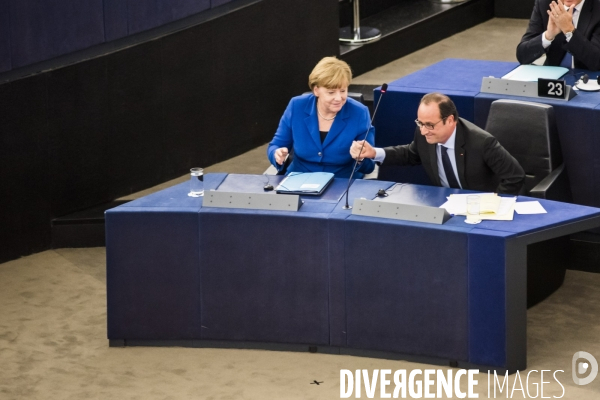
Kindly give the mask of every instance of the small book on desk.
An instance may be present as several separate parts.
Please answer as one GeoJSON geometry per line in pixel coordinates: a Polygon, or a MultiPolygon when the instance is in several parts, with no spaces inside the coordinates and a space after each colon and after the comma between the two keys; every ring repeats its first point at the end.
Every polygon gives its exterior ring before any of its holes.
{"type": "Polygon", "coordinates": [[[536,82],[539,78],[548,79],[552,79],[556,80],[560,78],[568,72],[568,68],[563,67],[551,66],[525,65],[520,65],[502,77],[502,79],[506,79],[518,81],[523,81],[536,82]]]}
{"type": "Polygon", "coordinates": [[[335,174],[324,172],[316,172],[308,173],[292,172],[276,187],[276,193],[281,194],[318,195],[323,194],[323,192],[333,180],[335,174]]]}

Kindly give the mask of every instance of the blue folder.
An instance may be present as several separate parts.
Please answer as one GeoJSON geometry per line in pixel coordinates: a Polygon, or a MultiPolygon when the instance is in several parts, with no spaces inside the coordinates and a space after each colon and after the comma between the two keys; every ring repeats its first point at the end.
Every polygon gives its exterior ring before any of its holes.
{"type": "Polygon", "coordinates": [[[333,181],[334,173],[322,172],[303,173],[299,172],[292,172],[276,187],[276,193],[281,194],[321,195],[329,184],[333,181]]]}

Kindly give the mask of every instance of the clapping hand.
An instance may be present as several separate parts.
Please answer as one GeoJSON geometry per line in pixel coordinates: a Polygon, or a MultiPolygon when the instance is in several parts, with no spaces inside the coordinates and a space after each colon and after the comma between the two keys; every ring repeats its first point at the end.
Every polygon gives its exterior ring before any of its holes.
{"type": "MultiPolygon", "coordinates": [[[[564,4],[561,0],[550,2],[550,10],[547,11],[549,16],[549,21],[547,31],[548,34],[556,36],[561,30],[564,33],[568,32],[572,32],[575,28],[572,21],[574,7],[570,7],[568,11],[565,8],[564,4]],[[551,24],[555,25],[553,26],[551,32],[551,24]]],[[[552,40],[548,38],[546,39],[552,40]]]]}

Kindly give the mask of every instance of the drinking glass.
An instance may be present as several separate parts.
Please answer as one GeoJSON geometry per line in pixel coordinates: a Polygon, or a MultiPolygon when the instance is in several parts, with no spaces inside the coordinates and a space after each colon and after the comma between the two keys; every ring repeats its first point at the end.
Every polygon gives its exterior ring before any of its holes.
{"type": "Polygon", "coordinates": [[[467,217],[465,221],[467,223],[473,224],[477,224],[481,222],[480,215],[480,196],[476,195],[467,195],[467,217]]]}
{"type": "Polygon", "coordinates": [[[200,197],[204,195],[203,174],[203,168],[190,168],[190,192],[188,195],[192,197],[200,197]]]}

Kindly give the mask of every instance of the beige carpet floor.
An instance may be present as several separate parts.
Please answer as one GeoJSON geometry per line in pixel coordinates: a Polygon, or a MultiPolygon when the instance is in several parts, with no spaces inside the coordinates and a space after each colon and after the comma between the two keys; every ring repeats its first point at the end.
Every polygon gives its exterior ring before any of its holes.
{"type": "MultiPolygon", "coordinates": [[[[0,265],[0,399],[334,399],[340,397],[340,370],[374,369],[407,370],[443,367],[406,362],[346,356],[272,351],[175,348],[109,348],[106,333],[105,248],[52,250],[26,257],[0,265]]],[[[577,387],[571,379],[571,358],[576,351],[583,350],[600,357],[600,275],[569,270],[564,286],[547,300],[528,311],[528,370],[521,373],[524,387],[527,372],[531,371],[529,389],[532,396],[541,381],[540,370],[551,370],[545,376],[544,395],[560,397],[564,389],[551,377],[555,370],[564,370],[556,375],[564,388],[566,399],[597,399],[600,394],[600,378],[587,386],[577,387]]],[[[482,399],[487,397],[487,374],[479,374],[476,389],[482,399]]],[[[509,377],[511,391],[515,375],[509,377]]],[[[517,390],[512,398],[523,398],[517,390]]],[[[467,386],[463,379],[461,386],[464,392],[467,386]]]]}
{"type": "MultiPolygon", "coordinates": [[[[106,333],[105,248],[50,250],[0,265],[0,400],[27,399],[141,399],[145,400],[164,399],[340,399],[340,370],[405,370],[439,368],[431,365],[367,358],[318,354],[248,350],[169,348],[109,348],[106,333]]],[[[571,358],[576,351],[586,351],[600,358],[600,275],[569,270],[564,286],[549,298],[528,311],[528,369],[520,374],[524,387],[530,370],[529,393],[520,391],[518,381],[512,399],[535,396],[541,381],[540,370],[551,370],[544,377],[544,397],[590,400],[600,398],[600,377],[587,386],[576,386],[571,378],[571,358]],[[550,374],[557,370],[565,370],[557,373],[559,385],[550,374]]],[[[355,83],[374,84],[391,81],[446,57],[490,59],[514,61],[514,48],[525,28],[526,21],[495,19],[356,78],[355,83]],[[484,50],[472,51],[469,46],[485,45],[484,50]]],[[[207,168],[207,172],[262,173],[268,165],[265,155],[266,146],[262,146],[243,155],[207,168]]],[[[475,392],[488,399],[488,374],[479,374],[475,392]]],[[[135,198],[185,180],[185,176],[129,197],[135,198]]],[[[511,391],[515,380],[514,375],[508,378],[511,391]]],[[[466,384],[463,378],[460,389],[466,392],[466,384]]],[[[381,398],[378,387],[374,398],[381,398]]],[[[497,398],[506,398],[506,390],[497,398]]],[[[367,398],[363,387],[362,398],[367,398]]]]}

